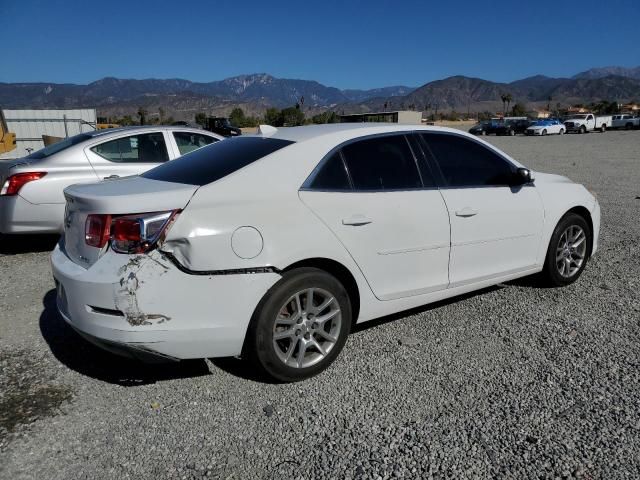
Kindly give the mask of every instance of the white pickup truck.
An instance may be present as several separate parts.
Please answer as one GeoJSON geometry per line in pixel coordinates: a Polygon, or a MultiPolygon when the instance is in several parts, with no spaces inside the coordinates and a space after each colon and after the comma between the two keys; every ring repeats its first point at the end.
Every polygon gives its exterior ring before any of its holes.
{"type": "Polygon", "coordinates": [[[612,128],[631,129],[640,127],[640,117],[636,117],[631,114],[619,114],[613,115],[612,124],[612,128]]]}
{"type": "Polygon", "coordinates": [[[612,115],[596,115],[589,113],[586,114],[574,114],[564,119],[564,122],[567,132],[571,132],[584,133],[597,130],[605,132],[607,128],[612,128],[612,115]]]}

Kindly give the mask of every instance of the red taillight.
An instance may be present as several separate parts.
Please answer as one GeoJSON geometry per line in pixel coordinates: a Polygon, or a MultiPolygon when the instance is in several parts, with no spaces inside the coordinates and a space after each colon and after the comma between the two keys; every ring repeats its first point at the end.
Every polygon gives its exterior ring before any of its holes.
{"type": "Polygon", "coordinates": [[[111,220],[111,215],[95,214],[89,214],[85,223],[85,240],[87,245],[99,248],[103,248],[110,238],[111,220]]]}
{"type": "Polygon", "coordinates": [[[126,217],[121,218],[116,218],[113,223],[112,230],[112,239],[117,242],[139,242],[142,240],[141,231],[141,225],[138,218],[126,217]]]}
{"type": "Polygon", "coordinates": [[[88,215],[85,226],[85,240],[88,245],[101,248],[110,240],[111,249],[119,253],[141,253],[151,250],[166,231],[178,212],[174,211],[168,211],[116,216],[93,214],[88,215]]]}
{"type": "Polygon", "coordinates": [[[33,181],[38,180],[45,176],[47,172],[25,172],[15,174],[8,177],[0,191],[0,195],[5,196],[10,196],[17,195],[22,187],[27,183],[33,181]]]}

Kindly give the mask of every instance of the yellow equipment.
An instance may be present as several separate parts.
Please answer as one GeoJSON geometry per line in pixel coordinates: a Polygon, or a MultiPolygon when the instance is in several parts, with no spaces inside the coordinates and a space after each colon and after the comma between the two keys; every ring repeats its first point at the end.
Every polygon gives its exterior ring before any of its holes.
{"type": "Polygon", "coordinates": [[[9,132],[4,115],[0,108],[0,154],[8,152],[14,150],[16,147],[16,137],[15,133],[9,132]]]}

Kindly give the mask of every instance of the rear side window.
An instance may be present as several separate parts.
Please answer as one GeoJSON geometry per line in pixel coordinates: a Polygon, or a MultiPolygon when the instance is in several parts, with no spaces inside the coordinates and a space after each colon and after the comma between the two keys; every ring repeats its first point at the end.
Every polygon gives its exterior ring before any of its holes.
{"type": "Polygon", "coordinates": [[[310,185],[310,188],[320,190],[350,190],[351,188],[350,182],[341,156],[339,152],[336,152],[325,162],[321,165],[320,169],[313,179],[310,185]]]}
{"type": "Polygon", "coordinates": [[[102,157],[112,162],[125,163],[160,163],[168,161],[169,159],[163,134],[159,131],[154,133],[142,134],[115,139],[98,145],[91,148],[92,151],[102,157]]]}
{"type": "Polygon", "coordinates": [[[421,135],[432,152],[443,175],[447,186],[456,187],[494,186],[509,185],[513,178],[515,167],[490,149],[474,141],[458,135],[425,133],[421,135]]]}
{"type": "Polygon", "coordinates": [[[218,139],[210,136],[191,132],[173,132],[173,135],[180,153],[182,155],[186,154],[217,141],[218,139]]]}
{"type": "Polygon", "coordinates": [[[293,143],[287,140],[258,137],[238,137],[216,142],[187,154],[177,159],[145,172],[142,176],[149,179],[195,185],[205,185],[216,181],[268,155],[293,143]]]}
{"type": "Polygon", "coordinates": [[[347,145],[342,148],[343,156],[355,190],[396,190],[421,188],[422,184],[416,163],[406,139],[403,135],[376,137],[358,141],[347,145]]]}

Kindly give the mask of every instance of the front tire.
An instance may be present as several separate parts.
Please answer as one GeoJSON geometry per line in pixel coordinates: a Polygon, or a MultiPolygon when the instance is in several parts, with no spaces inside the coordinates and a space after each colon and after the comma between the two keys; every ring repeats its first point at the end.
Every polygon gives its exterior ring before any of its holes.
{"type": "Polygon", "coordinates": [[[581,134],[585,134],[586,132],[586,127],[583,125],[582,125],[579,130],[580,135],[581,134]]]}
{"type": "Polygon", "coordinates": [[[569,285],[579,278],[588,261],[592,244],[592,233],[586,220],[581,216],[574,213],[567,213],[559,222],[554,231],[549,244],[541,279],[547,286],[558,287],[569,285]]]}
{"type": "Polygon", "coordinates": [[[343,348],[351,327],[352,315],[350,299],[343,285],[333,276],[322,270],[314,268],[300,268],[285,273],[282,278],[270,289],[257,307],[248,330],[244,355],[259,369],[275,380],[283,382],[292,382],[309,378],[325,370],[335,359],[343,348]]]}
{"type": "Polygon", "coordinates": [[[559,131],[559,135],[564,135],[565,131],[564,129],[560,129],[559,131]]]}
{"type": "Polygon", "coordinates": [[[541,134],[542,136],[546,136],[547,135],[547,131],[548,130],[544,129],[541,134]]]}

